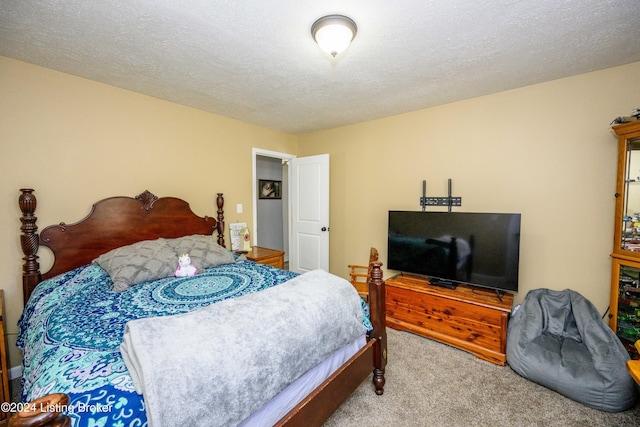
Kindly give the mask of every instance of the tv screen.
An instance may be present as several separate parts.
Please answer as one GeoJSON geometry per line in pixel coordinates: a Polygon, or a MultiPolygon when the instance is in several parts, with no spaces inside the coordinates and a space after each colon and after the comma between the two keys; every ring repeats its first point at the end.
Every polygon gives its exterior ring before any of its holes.
{"type": "Polygon", "coordinates": [[[433,284],[452,284],[464,283],[503,291],[518,292],[518,283],[520,230],[521,215],[512,213],[425,212],[413,211],[389,211],[388,240],[388,269],[430,277],[433,284]]]}

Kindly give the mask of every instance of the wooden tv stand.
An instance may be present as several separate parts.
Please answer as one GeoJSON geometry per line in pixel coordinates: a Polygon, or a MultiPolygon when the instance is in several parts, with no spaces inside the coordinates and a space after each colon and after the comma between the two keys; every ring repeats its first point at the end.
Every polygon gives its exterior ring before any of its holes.
{"type": "Polygon", "coordinates": [[[403,274],[386,280],[386,306],[387,326],[399,330],[409,331],[441,342],[469,352],[480,358],[498,365],[506,365],[506,343],[508,319],[513,305],[513,294],[501,293],[501,302],[495,291],[466,285],[458,285],[454,290],[431,285],[427,278],[403,274]]]}

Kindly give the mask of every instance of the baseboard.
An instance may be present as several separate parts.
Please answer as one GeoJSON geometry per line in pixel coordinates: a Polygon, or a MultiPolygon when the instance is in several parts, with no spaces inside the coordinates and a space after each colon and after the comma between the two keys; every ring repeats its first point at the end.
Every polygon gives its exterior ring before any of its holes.
{"type": "Polygon", "coordinates": [[[9,374],[9,380],[14,380],[12,379],[20,378],[22,375],[22,366],[21,365],[14,367],[10,368],[8,372],[9,374]]]}

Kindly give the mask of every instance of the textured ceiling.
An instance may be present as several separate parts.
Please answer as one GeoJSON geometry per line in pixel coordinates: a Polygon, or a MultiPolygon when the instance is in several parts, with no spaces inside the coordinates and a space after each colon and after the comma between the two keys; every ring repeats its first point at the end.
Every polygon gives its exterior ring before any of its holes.
{"type": "Polygon", "coordinates": [[[288,133],[304,133],[384,117],[487,94],[633,62],[640,61],[640,0],[462,0],[452,1],[402,0],[242,0],[127,0],[0,0],[0,55],[16,59],[288,133]],[[334,60],[321,52],[310,36],[310,27],[317,18],[332,13],[346,14],[356,22],[359,30],[350,48],[334,60]]]}

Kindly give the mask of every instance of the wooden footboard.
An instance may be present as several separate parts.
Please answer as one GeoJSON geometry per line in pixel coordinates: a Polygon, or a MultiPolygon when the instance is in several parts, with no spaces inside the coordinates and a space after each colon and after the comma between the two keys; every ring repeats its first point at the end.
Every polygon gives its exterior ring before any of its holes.
{"type": "Polygon", "coordinates": [[[303,400],[297,407],[292,410],[275,425],[277,426],[302,426],[306,427],[322,425],[335,411],[360,385],[372,373],[371,363],[375,349],[376,340],[370,340],[365,346],[344,365],[338,369],[335,373],[303,400]]]}
{"type": "Polygon", "coordinates": [[[372,380],[376,394],[383,395],[385,380],[384,376],[387,359],[387,341],[385,311],[385,286],[380,262],[371,262],[371,271],[369,281],[369,296],[371,316],[373,327],[366,345],[344,365],[340,368],[276,424],[276,426],[295,426],[306,427],[321,426],[367,377],[373,373],[372,380]]]}

